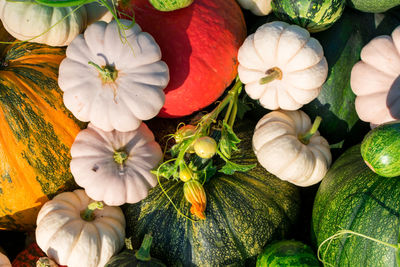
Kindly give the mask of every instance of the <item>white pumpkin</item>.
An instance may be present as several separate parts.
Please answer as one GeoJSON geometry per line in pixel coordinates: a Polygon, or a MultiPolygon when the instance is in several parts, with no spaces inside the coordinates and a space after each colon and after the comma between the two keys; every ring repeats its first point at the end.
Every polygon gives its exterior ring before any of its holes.
{"type": "Polygon", "coordinates": [[[378,36],[371,40],[361,51],[361,60],[353,66],[350,81],[352,90],[356,94],[355,107],[358,115],[361,120],[371,123],[372,127],[391,121],[400,120],[400,25],[392,32],[391,36],[386,35],[378,36]]]}
{"type": "Polygon", "coordinates": [[[115,130],[110,132],[106,132],[89,124],[88,128],[80,132],[77,136],[71,148],[71,153],[72,159],[70,165],[71,171],[77,184],[84,188],[86,192],[91,198],[99,201],[103,201],[108,205],[113,205],[117,206],[127,203],[135,203],[145,198],[148,194],[148,190],[157,184],[157,179],[150,171],[157,166],[162,158],[162,150],[158,144],[154,139],[154,135],[143,122],[138,129],[128,132],[120,132],[115,130]]]}
{"type": "Polygon", "coordinates": [[[272,9],[271,4],[272,0],[238,0],[238,2],[242,8],[250,10],[254,15],[260,16],[264,16],[270,13],[271,13],[272,9]]]}
{"type": "Polygon", "coordinates": [[[101,209],[89,210],[88,207],[92,208],[98,204],[88,197],[82,188],[71,192],[66,192],[58,194],[51,200],[45,203],[41,209],[37,218],[36,241],[39,247],[52,259],[61,265],[66,265],[69,267],[103,267],[111,257],[115,254],[124,246],[125,230],[125,219],[121,209],[118,207],[105,206],[101,209]]]}
{"type": "Polygon", "coordinates": [[[305,104],[310,102],[317,97],[327,76],[328,70],[327,62],[323,54],[323,48],[317,40],[311,37],[308,31],[296,25],[290,25],[284,22],[277,21],[275,22],[267,23],[258,28],[255,33],[248,36],[238,52],[238,59],[239,63],[238,72],[240,80],[245,84],[246,93],[253,99],[258,99],[264,108],[272,110],[280,109],[291,110],[297,110],[305,104]]]}
{"type": "Polygon", "coordinates": [[[8,257],[4,254],[0,252],[0,267],[10,267],[12,266],[10,261],[8,257]]]}
{"type": "MultiPolygon", "coordinates": [[[[126,38],[121,36],[116,20],[108,24],[104,22],[96,22],[91,25],[68,46],[66,52],[66,58],[60,63],[58,84],[64,92],[64,103],[77,119],[85,122],[90,121],[94,126],[106,131],[118,130],[124,132],[137,129],[143,120],[147,120],[156,116],[164,104],[165,96],[163,90],[169,82],[169,72],[166,63],[161,60],[161,50],[151,35],[142,31],[138,24],[125,31],[126,38]]],[[[119,20],[126,25],[132,24],[127,20],[119,20]]]]}
{"type": "Polygon", "coordinates": [[[331,155],[329,145],[325,138],[322,137],[317,130],[320,120],[316,121],[313,126],[307,114],[300,110],[296,111],[287,111],[279,110],[268,113],[257,123],[253,137],[253,150],[260,164],[269,172],[281,179],[286,180],[298,186],[309,186],[318,183],[325,175],[331,163],[331,155]]]}
{"type": "Polygon", "coordinates": [[[96,2],[88,4],[76,10],[76,6],[70,7],[51,7],[40,5],[33,1],[16,1],[0,0],[0,18],[6,30],[14,37],[23,41],[29,41],[46,44],[52,46],[66,46],[92,22],[102,19],[110,21],[112,17],[110,12],[107,9],[96,2]]]}

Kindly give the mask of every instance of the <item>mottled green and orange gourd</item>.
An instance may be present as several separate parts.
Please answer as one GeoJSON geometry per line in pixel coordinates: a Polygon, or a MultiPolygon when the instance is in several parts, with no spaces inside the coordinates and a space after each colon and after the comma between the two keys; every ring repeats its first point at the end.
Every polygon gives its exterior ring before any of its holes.
{"type": "MultiPolygon", "coordinates": [[[[17,42],[7,46],[3,44],[0,48],[1,61],[0,70],[0,210],[0,229],[22,231],[31,229],[35,226],[36,216],[41,206],[58,191],[73,189],[76,185],[69,171],[70,156],[69,151],[73,141],[80,129],[73,117],[66,109],[63,104],[62,92],[57,85],[58,70],[59,64],[65,56],[65,49],[46,46],[42,44],[17,42]]],[[[9,39],[1,25],[0,32],[1,42],[9,39]]]]}

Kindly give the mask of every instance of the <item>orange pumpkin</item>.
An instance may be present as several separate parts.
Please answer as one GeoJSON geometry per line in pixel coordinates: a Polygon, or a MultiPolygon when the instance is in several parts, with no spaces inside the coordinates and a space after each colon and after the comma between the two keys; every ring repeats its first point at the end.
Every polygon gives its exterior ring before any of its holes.
{"type": "MultiPolygon", "coordinates": [[[[1,46],[0,77],[0,216],[0,229],[24,231],[34,228],[37,214],[41,206],[58,191],[72,189],[76,187],[69,169],[70,155],[69,150],[80,128],[76,121],[63,105],[62,93],[57,84],[58,68],[61,61],[65,56],[65,49],[52,47],[34,43],[22,43],[18,42],[8,46],[1,46]]],[[[4,30],[1,26],[0,32],[1,40],[5,40],[4,30]]]]}

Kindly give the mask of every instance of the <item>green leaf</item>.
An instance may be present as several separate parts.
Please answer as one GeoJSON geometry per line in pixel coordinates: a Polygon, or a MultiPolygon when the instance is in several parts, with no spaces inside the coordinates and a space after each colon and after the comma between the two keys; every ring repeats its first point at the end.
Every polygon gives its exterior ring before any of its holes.
{"type": "Polygon", "coordinates": [[[233,131],[233,129],[225,122],[223,122],[223,126],[221,132],[221,137],[218,143],[218,148],[223,155],[227,158],[229,159],[231,156],[233,151],[237,151],[238,149],[237,144],[241,141],[233,131]]]}
{"type": "Polygon", "coordinates": [[[171,163],[167,162],[169,163],[164,163],[157,168],[153,170],[150,172],[161,177],[163,177],[167,179],[175,178],[175,179],[179,178],[179,173],[176,164],[171,163]]]}
{"type": "Polygon", "coordinates": [[[230,161],[226,161],[226,164],[218,171],[220,172],[228,175],[232,175],[233,174],[237,171],[242,172],[246,172],[250,170],[256,166],[256,164],[246,165],[242,165],[234,163],[230,161]]]}
{"type": "Polygon", "coordinates": [[[246,103],[245,101],[245,97],[247,96],[245,93],[244,97],[237,102],[237,115],[236,115],[239,119],[243,119],[244,116],[246,112],[251,110],[251,103],[246,103]]]}

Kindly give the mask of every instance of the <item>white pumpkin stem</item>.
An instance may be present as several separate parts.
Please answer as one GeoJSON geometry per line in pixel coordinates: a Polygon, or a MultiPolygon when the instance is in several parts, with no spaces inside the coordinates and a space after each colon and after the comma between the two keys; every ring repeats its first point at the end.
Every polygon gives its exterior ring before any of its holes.
{"type": "Polygon", "coordinates": [[[268,76],[266,76],[264,77],[259,80],[259,84],[265,84],[277,79],[280,80],[282,79],[282,72],[278,67],[274,67],[269,69],[264,73],[268,76]]]}
{"type": "Polygon", "coordinates": [[[136,251],[135,255],[136,259],[140,260],[141,261],[147,261],[151,260],[150,251],[151,246],[152,242],[152,236],[148,234],[146,234],[142,242],[141,246],[138,251],[136,251]]]}
{"type": "Polygon", "coordinates": [[[129,155],[128,154],[128,153],[122,150],[120,151],[115,151],[113,157],[116,163],[117,163],[121,165],[125,164],[124,163],[127,159],[129,155]]]}
{"type": "Polygon", "coordinates": [[[104,203],[100,201],[97,201],[90,203],[83,213],[81,214],[81,218],[86,221],[93,221],[94,219],[94,214],[93,214],[95,210],[99,209],[103,209],[104,207],[104,203]]]}
{"type": "Polygon", "coordinates": [[[298,136],[299,140],[304,144],[308,144],[311,138],[316,132],[317,131],[322,120],[323,119],[319,116],[317,116],[312,126],[309,131],[305,133],[298,136]]]}
{"type": "Polygon", "coordinates": [[[95,67],[99,72],[102,79],[103,83],[108,83],[113,82],[117,79],[118,75],[118,71],[112,66],[106,65],[102,67],[101,67],[97,64],[91,61],[87,63],[88,64],[95,67]]]}

